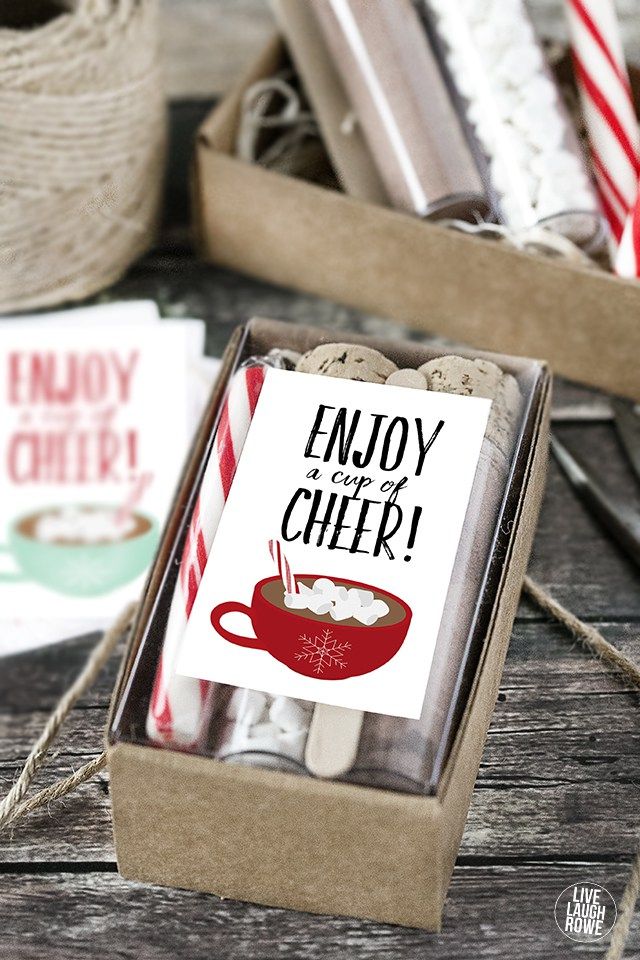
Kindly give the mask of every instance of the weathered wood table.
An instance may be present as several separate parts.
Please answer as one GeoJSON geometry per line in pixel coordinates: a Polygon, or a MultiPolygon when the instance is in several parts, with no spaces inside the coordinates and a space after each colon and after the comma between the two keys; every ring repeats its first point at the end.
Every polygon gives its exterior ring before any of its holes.
{"type": "MultiPolygon", "coordinates": [[[[8,960],[69,959],[88,956],[142,960],[309,957],[329,960],[349,958],[561,958],[579,954],[603,957],[605,946],[581,947],[562,937],[554,922],[554,901],[566,885],[586,878],[604,885],[620,899],[640,827],[640,699],[629,685],[592,659],[559,628],[524,601],[520,606],[501,687],[446,908],[443,933],[437,935],[339,918],[311,916],[216,899],[212,896],[127,883],[117,875],[110,823],[108,777],[103,773],[70,796],[0,836],[0,955],[8,960]]],[[[640,663],[638,575],[576,499],[553,463],[529,572],[577,614],[601,628],[606,637],[640,663]]],[[[333,327],[383,331],[391,338],[403,334],[397,325],[200,265],[175,248],[172,254],[150,256],[118,287],[117,295],[154,295],[166,314],[206,317],[209,353],[219,354],[234,325],[254,313],[333,327]]],[[[4,794],[55,700],[76,674],[95,638],[84,638],[0,662],[0,790],[4,794]]],[[[634,483],[609,422],[606,397],[559,382],[555,399],[558,435],[593,464],[615,493],[635,496],[634,483]],[[589,419],[569,423],[577,413],[589,419]]],[[[88,696],[73,710],[48,765],[37,778],[40,787],[66,775],[100,751],[109,698],[118,665],[115,657],[88,696]]],[[[640,951],[640,922],[635,918],[628,956],[640,951]]]]}

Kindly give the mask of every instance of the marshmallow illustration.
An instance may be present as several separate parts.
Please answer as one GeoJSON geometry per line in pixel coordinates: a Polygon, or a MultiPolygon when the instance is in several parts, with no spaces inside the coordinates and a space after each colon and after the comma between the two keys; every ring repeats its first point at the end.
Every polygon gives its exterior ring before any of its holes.
{"type": "Polygon", "coordinates": [[[301,610],[306,609],[318,616],[329,614],[334,621],[339,622],[350,619],[355,619],[363,625],[370,626],[389,613],[389,606],[383,601],[375,598],[373,591],[336,585],[331,579],[324,577],[315,580],[311,588],[299,581],[297,593],[284,593],[284,604],[289,609],[301,610]]]}
{"type": "Polygon", "coordinates": [[[124,539],[136,529],[136,519],[132,516],[126,516],[119,523],[117,510],[108,508],[67,506],[40,516],[37,522],[35,532],[36,539],[45,542],[73,542],[90,544],[104,542],[111,542],[124,539]]]}
{"type": "Polygon", "coordinates": [[[292,609],[307,609],[308,605],[308,596],[298,593],[291,593],[285,592],[284,597],[284,602],[286,607],[292,609]]]}

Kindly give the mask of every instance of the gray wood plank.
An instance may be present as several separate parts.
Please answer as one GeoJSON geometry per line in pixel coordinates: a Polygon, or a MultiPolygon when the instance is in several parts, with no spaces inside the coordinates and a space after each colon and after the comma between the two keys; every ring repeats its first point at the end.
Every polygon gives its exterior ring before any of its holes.
{"type": "MultiPolygon", "coordinates": [[[[626,863],[574,862],[561,863],[526,863],[510,866],[461,865],[456,868],[446,906],[442,933],[435,934],[344,918],[302,914],[217,899],[209,895],[138,885],[89,866],[86,873],[50,873],[0,876],[0,901],[3,905],[3,952],[10,960],[72,960],[97,955],[129,960],[173,960],[177,956],[198,960],[280,960],[284,957],[311,960],[342,960],[346,956],[359,960],[454,960],[511,960],[519,955],[531,960],[558,960],[578,956],[601,956],[605,946],[581,947],[564,938],[555,925],[553,911],[555,900],[565,887],[587,877],[605,886],[619,902],[628,872],[626,863]]],[[[639,924],[636,918],[631,931],[629,954],[640,947],[639,924]]]]}

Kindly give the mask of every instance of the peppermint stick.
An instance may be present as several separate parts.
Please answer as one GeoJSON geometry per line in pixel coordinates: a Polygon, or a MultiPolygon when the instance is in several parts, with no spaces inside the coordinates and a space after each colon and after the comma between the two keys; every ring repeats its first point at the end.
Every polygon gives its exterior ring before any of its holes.
{"type": "Polygon", "coordinates": [[[297,593],[298,588],[294,577],[292,574],[290,565],[282,549],[281,541],[275,540],[269,540],[269,549],[272,559],[277,566],[279,574],[282,580],[286,593],[291,594],[297,593]]]}
{"type": "Polygon", "coordinates": [[[625,222],[635,202],[638,185],[638,171],[640,148],[640,134],[634,108],[618,22],[612,0],[565,0],[576,75],[601,202],[616,247],[620,243],[625,222]]]}
{"type": "Polygon", "coordinates": [[[640,189],[637,199],[628,216],[617,253],[615,263],[615,272],[619,276],[631,279],[640,277],[640,189]]]}
{"type": "Polygon", "coordinates": [[[206,468],[185,543],[178,580],[173,595],[164,641],[156,674],[146,724],[147,735],[154,742],[183,749],[196,750],[204,744],[210,719],[214,683],[178,675],[175,668],[183,636],[202,577],[265,377],[265,366],[255,364],[241,369],[234,376],[218,425],[214,446],[206,468]]]}

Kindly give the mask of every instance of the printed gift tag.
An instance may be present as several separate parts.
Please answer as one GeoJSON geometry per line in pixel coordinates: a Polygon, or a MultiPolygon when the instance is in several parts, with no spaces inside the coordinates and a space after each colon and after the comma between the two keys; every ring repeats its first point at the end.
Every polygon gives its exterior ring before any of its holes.
{"type": "Polygon", "coordinates": [[[491,404],[488,400],[269,369],[265,380],[185,634],[178,670],[185,675],[302,699],[409,718],[420,716],[436,638],[491,404]]]}
{"type": "Polygon", "coordinates": [[[136,597],[152,558],[188,443],[186,362],[192,351],[193,330],[173,323],[93,326],[24,323],[0,328],[0,383],[2,387],[0,434],[4,494],[0,501],[0,597],[3,618],[112,618],[124,603],[136,597]]]}

